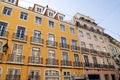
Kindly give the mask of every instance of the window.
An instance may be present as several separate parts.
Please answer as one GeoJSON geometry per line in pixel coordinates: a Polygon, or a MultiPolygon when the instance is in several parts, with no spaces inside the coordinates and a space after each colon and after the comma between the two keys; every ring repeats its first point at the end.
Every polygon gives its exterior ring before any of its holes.
{"type": "Polygon", "coordinates": [[[1,80],[2,76],[2,68],[0,66],[0,80],[1,80]]]}
{"type": "Polygon", "coordinates": [[[20,80],[20,69],[8,68],[7,77],[6,75],[6,80],[20,80]]]}
{"type": "Polygon", "coordinates": [[[39,17],[35,17],[35,21],[37,24],[41,24],[42,20],[43,19],[39,17]]]}
{"type": "Polygon", "coordinates": [[[94,65],[97,65],[97,58],[95,57],[93,57],[93,61],[94,65]]]}
{"type": "Polygon", "coordinates": [[[37,12],[41,13],[42,11],[42,9],[38,7],[36,9],[37,12]]]}
{"type": "Polygon", "coordinates": [[[9,1],[7,2],[14,3],[14,0],[7,0],[9,1]]]}
{"type": "Polygon", "coordinates": [[[109,65],[111,65],[110,59],[107,59],[108,66],[109,65]]]}
{"type": "Polygon", "coordinates": [[[55,50],[49,50],[48,52],[48,56],[50,59],[54,59],[55,57],[55,50]]]}
{"type": "Polygon", "coordinates": [[[82,38],[84,36],[82,31],[80,30],[79,29],[79,34],[82,38]]]}
{"type": "Polygon", "coordinates": [[[101,49],[99,45],[96,46],[97,50],[97,51],[101,51],[101,49]]]}
{"type": "Polygon", "coordinates": [[[53,13],[51,12],[50,11],[48,16],[50,17],[53,17],[53,13]]]}
{"type": "Polygon", "coordinates": [[[101,58],[100,59],[101,64],[104,64],[104,60],[105,59],[101,58]]]}
{"type": "MultiPolygon", "coordinates": [[[[0,52],[2,52],[2,48],[3,48],[3,42],[2,41],[0,41],[0,52]]],[[[1,54],[1,53],[0,54],[1,54]]]]}
{"type": "Polygon", "coordinates": [[[111,74],[111,76],[112,80],[116,80],[116,79],[115,76],[116,78],[115,74],[111,74]]]}
{"type": "Polygon", "coordinates": [[[107,52],[107,51],[106,47],[103,47],[103,51],[106,52],[107,52]]]}
{"type": "Polygon", "coordinates": [[[79,55],[78,54],[74,54],[74,60],[75,62],[79,62],[79,55]]]}
{"type": "Polygon", "coordinates": [[[77,41],[76,40],[72,40],[72,46],[77,46],[77,41]]]}
{"type": "Polygon", "coordinates": [[[0,21],[0,36],[6,37],[6,33],[7,23],[3,22],[0,21]]]}
{"type": "Polygon", "coordinates": [[[63,17],[61,16],[59,16],[59,20],[63,20],[63,17]]]}
{"type": "Polygon", "coordinates": [[[85,42],[81,42],[81,47],[87,48],[86,47],[85,42]]]}
{"type": "Polygon", "coordinates": [[[36,47],[32,47],[32,56],[36,57],[40,57],[40,48],[36,47]]]}
{"type": "Polygon", "coordinates": [[[98,41],[98,39],[96,35],[94,35],[94,40],[97,41],[98,41]]]}
{"type": "Polygon", "coordinates": [[[65,31],[65,26],[62,24],[60,24],[60,29],[61,31],[65,31]]]}
{"type": "Polygon", "coordinates": [[[30,70],[29,73],[28,80],[40,80],[40,71],[38,70],[30,70]]]}
{"type": "Polygon", "coordinates": [[[68,53],[66,52],[62,52],[62,60],[66,60],[67,62],[68,58],[68,53]]]}
{"type": "Polygon", "coordinates": [[[63,74],[64,80],[71,80],[71,76],[69,71],[64,71],[63,74]]]}
{"type": "Polygon", "coordinates": [[[28,14],[29,13],[21,12],[20,17],[20,19],[27,20],[28,14]]]}
{"type": "Polygon", "coordinates": [[[74,28],[70,28],[70,33],[73,34],[74,34],[74,28]]]}
{"type": "Polygon", "coordinates": [[[89,44],[89,49],[94,49],[93,46],[93,44],[89,44]]]}
{"type": "Polygon", "coordinates": [[[12,54],[22,55],[23,51],[23,45],[19,44],[15,44],[13,45],[12,54]]]}
{"type": "Polygon", "coordinates": [[[85,66],[89,66],[89,61],[88,56],[84,55],[84,58],[85,66]]]}
{"type": "Polygon", "coordinates": [[[85,33],[87,34],[87,38],[90,39],[91,39],[90,33],[85,33]]]}
{"type": "Polygon", "coordinates": [[[50,28],[54,28],[54,22],[53,21],[49,21],[49,26],[50,28]]]}
{"type": "Polygon", "coordinates": [[[3,13],[3,14],[7,15],[11,15],[12,9],[13,8],[5,7],[4,6],[3,13]]]}
{"type": "Polygon", "coordinates": [[[109,80],[109,75],[107,74],[104,75],[105,79],[105,80],[109,80]]]}
{"type": "Polygon", "coordinates": [[[34,32],[33,36],[32,41],[36,43],[42,43],[41,34],[41,32],[37,30],[34,30],[34,32]]]}
{"type": "Polygon", "coordinates": [[[61,47],[63,48],[67,48],[67,42],[65,37],[61,37],[61,47]]]}
{"type": "Polygon", "coordinates": [[[59,71],[55,70],[46,70],[45,73],[45,80],[59,80],[59,71]]]}
{"type": "Polygon", "coordinates": [[[101,38],[100,36],[100,40],[103,44],[104,42],[103,38],[101,38]]]}
{"type": "Polygon", "coordinates": [[[25,28],[21,26],[18,26],[17,28],[17,32],[15,37],[18,39],[23,39],[24,41],[25,37],[25,28]]]}

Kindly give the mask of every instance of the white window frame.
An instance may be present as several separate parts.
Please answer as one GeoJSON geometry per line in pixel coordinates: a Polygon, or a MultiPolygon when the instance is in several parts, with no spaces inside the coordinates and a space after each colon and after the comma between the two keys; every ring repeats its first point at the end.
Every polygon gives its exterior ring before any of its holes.
{"type": "Polygon", "coordinates": [[[87,37],[87,39],[91,39],[91,37],[90,33],[86,33],[87,37]]]}
{"type": "Polygon", "coordinates": [[[70,27],[70,33],[72,34],[76,33],[75,32],[74,28],[70,27]]]}
{"type": "Polygon", "coordinates": [[[35,16],[35,23],[38,24],[42,24],[42,18],[41,17],[35,16]]]}
{"type": "Polygon", "coordinates": [[[12,8],[8,7],[5,6],[3,9],[2,14],[10,16],[12,13],[12,8]],[[3,11],[6,9],[6,12],[3,11]]]}
{"type": "Polygon", "coordinates": [[[24,12],[20,12],[20,19],[24,20],[28,20],[28,13],[24,12]]]}
{"type": "Polygon", "coordinates": [[[60,25],[60,30],[65,32],[65,25],[61,24],[60,25]]]}
{"type": "Polygon", "coordinates": [[[3,70],[1,66],[0,67],[0,80],[1,80],[2,76],[2,72],[3,70]]]}
{"type": "Polygon", "coordinates": [[[48,25],[50,28],[54,28],[55,26],[55,25],[54,21],[50,20],[48,21],[48,25]]]}
{"type": "Polygon", "coordinates": [[[71,80],[71,73],[70,71],[65,71],[67,70],[63,71],[62,75],[63,73],[63,80],[64,80],[65,77],[70,78],[70,80],[71,80]],[[64,75],[64,72],[66,72],[66,74],[69,73],[70,75],[64,75]]]}
{"type": "MultiPolygon", "coordinates": [[[[32,69],[33,68],[29,69],[28,74],[28,80],[29,78],[30,72],[31,70],[34,71],[39,71],[39,80],[41,80],[41,73],[40,69],[32,69]]],[[[34,76],[35,76],[35,75],[34,74],[34,76]]]]}
{"type": "Polygon", "coordinates": [[[84,35],[82,30],[79,30],[79,34],[82,38],[84,35]]]}

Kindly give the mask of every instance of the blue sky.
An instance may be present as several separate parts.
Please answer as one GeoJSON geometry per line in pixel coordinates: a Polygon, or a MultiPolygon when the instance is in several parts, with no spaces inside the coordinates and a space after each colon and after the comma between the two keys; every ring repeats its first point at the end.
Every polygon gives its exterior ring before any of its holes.
{"type": "Polygon", "coordinates": [[[48,5],[50,8],[54,10],[62,13],[66,15],[66,18],[73,18],[71,17],[75,15],[75,13],[79,12],[90,17],[94,19],[98,25],[104,28],[106,33],[110,34],[113,37],[119,41],[120,41],[120,23],[119,25],[120,21],[120,0],[20,0],[20,5],[25,7],[32,6],[33,6],[34,3],[36,3],[40,5],[44,6],[48,5]]]}

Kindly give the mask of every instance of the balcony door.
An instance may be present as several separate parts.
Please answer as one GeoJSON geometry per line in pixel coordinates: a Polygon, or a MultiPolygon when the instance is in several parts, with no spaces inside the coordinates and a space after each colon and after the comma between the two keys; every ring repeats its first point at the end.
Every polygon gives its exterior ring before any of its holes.
{"type": "Polygon", "coordinates": [[[8,71],[6,78],[6,80],[20,80],[20,69],[17,69],[9,68],[8,71]]]}
{"type": "Polygon", "coordinates": [[[1,22],[0,23],[0,36],[4,36],[5,34],[6,29],[7,25],[7,23],[1,22]]]}
{"type": "Polygon", "coordinates": [[[55,37],[54,34],[49,34],[48,37],[48,44],[54,46],[55,37]]]}
{"type": "Polygon", "coordinates": [[[67,66],[68,63],[69,65],[68,60],[68,53],[67,52],[63,52],[62,54],[62,58],[63,62],[62,64],[65,66],[67,66]]]}
{"type": "Polygon", "coordinates": [[[40,43],[41,41],[41,32],[36,30],[34,30],[33,38],[33,42],[40,43]]]}
{"type": "Polygon", "coordinates": [[[30,70],[29,73],[28,80],[40,80],[40,74],[39,70],[30,70]]]}
{"type": "Polygon", "coordinates": [[[77,46],[76,40],[72,40],[72,46],[76,47],[76,44],[77,46]]]}
{"type": "Polygon", "coordinates": [[[61,41],[62,47],[64,47],[65,48],[67,43],[66,40],[66,38],[65,37],[61,37],[61,41]]]}
{"type": "Polygon", "coordinates": [[[97,62],[97,58],[95,57],[93,57],[93,62],[95,66],[96,67],[98,63],[97,62]]]}
{"type": "Polygon", "coordinates": [[[84,58],[85,66],[89,66],[89,61],[88,56],[84,55],[84,58]]]}
{"type": "Polygon", "coordinates": [[[74,58],[75,62],[79,62],[79,58],[78,54],[74,54],[74,58]]]}
{"type": "Polygon", "coordinates": [[[20,26],[18,26],[17,31],[16,37],[19,38],[24,39],[25,37],[25,28],[20,26]]]}
{"type": "Polygon", "coordinates": [[[23,45],[19,44],[14,44],[13,47],[12,52],[12,56],[11,54],[10,59],[14,59],[12,60],[16,62],[21,62],[22,58],[21,55],[22,57],[23,49],[23,45]]]}
{"type": "Polygon", "coordinates": [[[54,64],[55,60],[55,51],[53,50],[49,50],[48,55],[48,63],[50,64],[54,64]]]}

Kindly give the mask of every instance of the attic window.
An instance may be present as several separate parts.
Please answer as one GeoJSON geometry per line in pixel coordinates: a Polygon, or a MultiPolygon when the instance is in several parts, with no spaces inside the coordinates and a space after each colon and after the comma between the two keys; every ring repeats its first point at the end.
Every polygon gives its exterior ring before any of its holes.
{"type": "Polygon", "coordinates": [[[41,8],[37,7],[36,11],[40,13],[42,12],[41,8]]]}
{"type": "Polygon", "coordinates": [[[14,0],[7,0],[9,1],[7,2],[14,3],[14,0]]]}
{"type": "Polygon", "coordinates": [[[61,16],[59,16],[59,20],[63,20],[63,17],[61,16]]]}
{"type": "Polygon", "coordinates": [[[52,17],[53,17],[53,13],[51,12],[49,12],[49,16],[52,17]]]}

